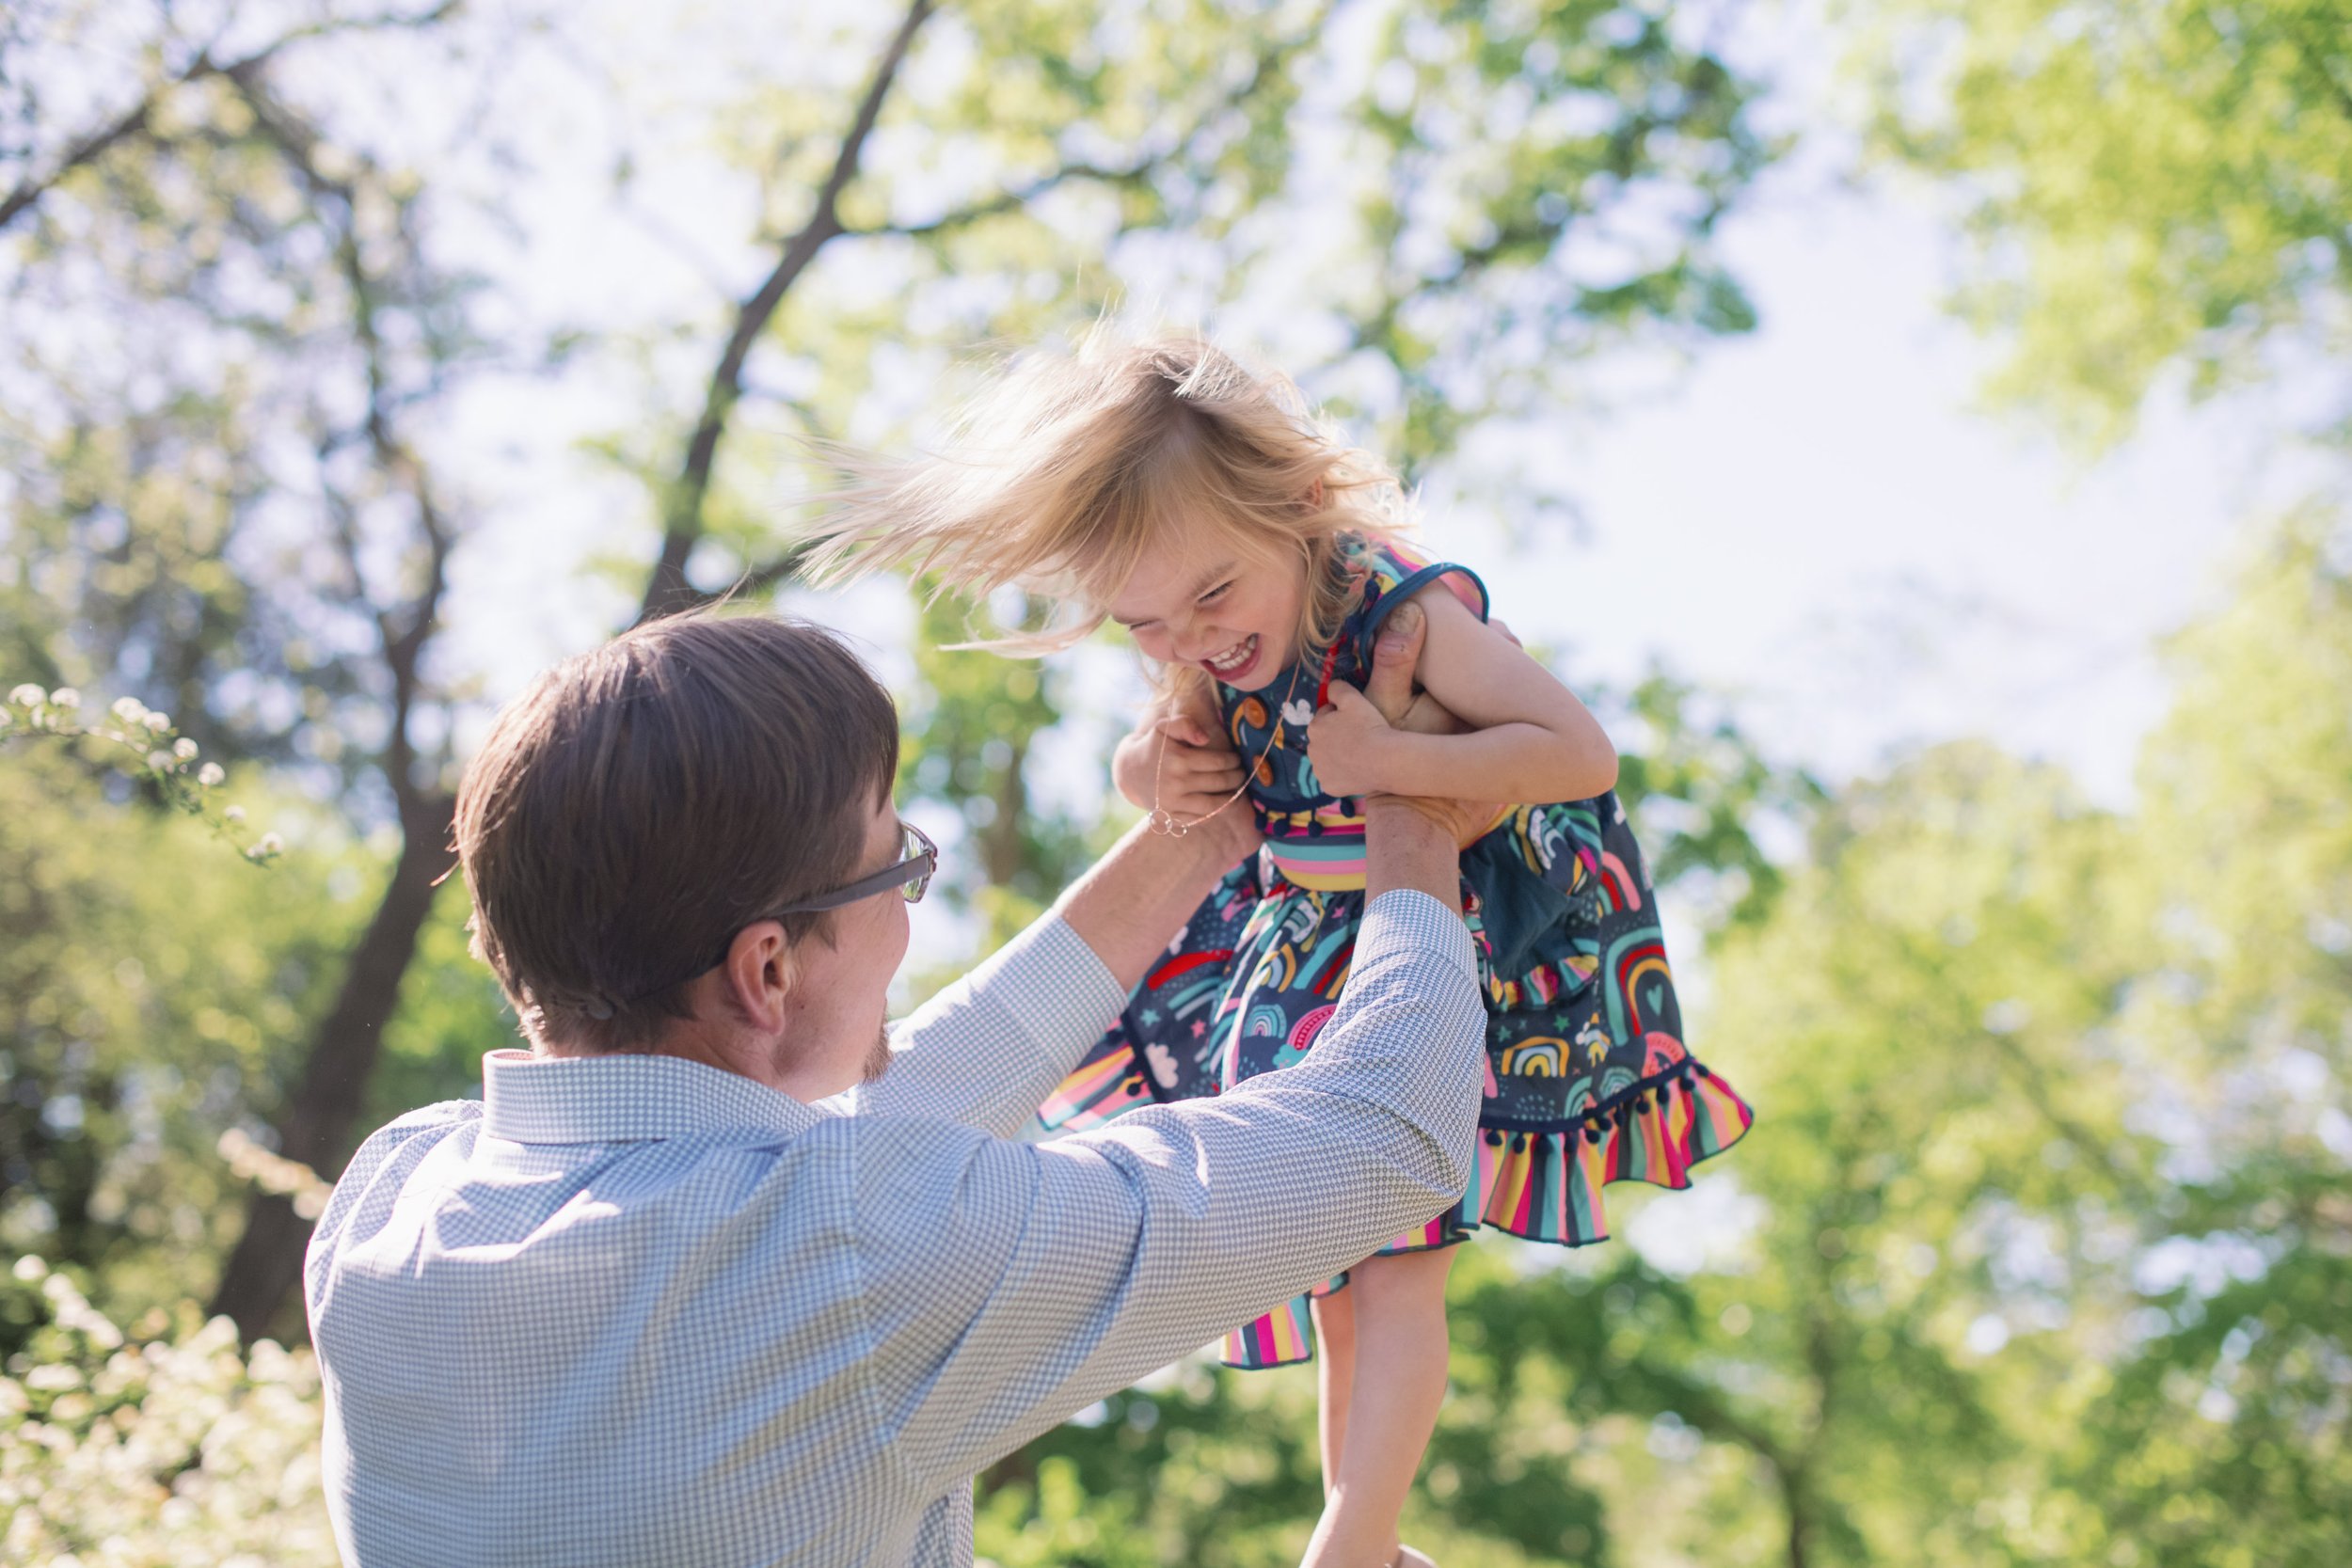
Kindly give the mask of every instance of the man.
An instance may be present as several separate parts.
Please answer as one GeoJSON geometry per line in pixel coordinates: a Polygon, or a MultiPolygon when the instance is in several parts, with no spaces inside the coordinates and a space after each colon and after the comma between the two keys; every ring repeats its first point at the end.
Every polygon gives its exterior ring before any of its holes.
{"type": "MultiPolygon", "coordinates": [[[[1491,814],[1467,803],[1368,800],[1369,909],[1340,1012],[1305,1062],[1211,1101],[1140,1109],[1102,1132],[1029,1145],[1012,1134],[1120,1010],[1130,989],[1255,834],[1241,812],[1177,838],[1132,832],[1037,925],[884,1039],[885,995],[935,853],[892,809],[898,735],[889,696],[828,632],[778,621],[680,619],[647,626],[554,670],[501,714],[462,784],[456,827],[478,945],[514,1003],[532,1048],[486,1057],[483,1101],[428,1106],[374,1133],[340,1181],[306,1259],[306,1299],[326,1380],[327,1497],[344,1560],[354,1564],[963,1564],[972,1559],[971,1476],[1043,1429],[1367,1255],[1454,1199],[1470,1167],[1485,1022],[1457,901],[1456,843],[1491,814]]],[[[1380,648],[1370,699],[1391,718],[1405,710],[1421,627],[1407,607],[1380,648]]]]}

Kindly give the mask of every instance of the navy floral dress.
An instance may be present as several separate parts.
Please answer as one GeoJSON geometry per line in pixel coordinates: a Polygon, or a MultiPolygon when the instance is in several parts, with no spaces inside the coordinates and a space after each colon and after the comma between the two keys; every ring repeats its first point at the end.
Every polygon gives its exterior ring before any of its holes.
{"type": "MultiPolygon", "coordinates": [[[[1400,1252],[1453,1245],[1485,1225],[1534,1240],[1581,1246],[1609,1235],[1601,1190],[1618,1180],[1685,1188],[1691,1166],[1737,1142],[1753,1117],[1739,1095],[1688,1053],[1651,886],[1614,793],[1575,802],[1512,807],[1462,858],[1462,897],[1490,1021],[1477,1172],[1459,1202],[1382,1249],[1400,1252]]],[[[1306,657],[1257,693],[1216,688],[1228,736],[1251,772],[1248,786],[1265,847],[1225,877],[1136,990],[1120,1020],[1040,1110],[1054,1131],[1083,1131],[1138,1104],[1203,1096],[1301,1059],[1337,1009],[1364,908],[1364,831],[1359,800],[1325,793],[1307,756],[1306,731],[1332,679],[1363,684],[1374,637],[1390,610],[1422,589],[1441,583],[1485,618],[1486,589],[1466,567],[1426,563],[1394,544],[1345,541],[1341,564],[1360,579],[1359,597],[1330,647],[1306,657]]],[[[1311,1320],[1304,1296],[1227,1338],[1223,1358],[1233,1366],[1268,1367],[1312,1358],[1311,1320]]]]}

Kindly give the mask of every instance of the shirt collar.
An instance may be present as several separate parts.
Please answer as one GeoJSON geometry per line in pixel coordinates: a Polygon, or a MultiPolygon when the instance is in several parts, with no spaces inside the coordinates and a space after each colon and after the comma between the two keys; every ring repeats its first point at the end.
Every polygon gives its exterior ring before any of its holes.
{"type": "Polygon", "coordinates": [[[781,1142],[819,1123],[824,1115],[777,1090],[723,1069],[671,1056],[632,1054],[558,1058],[510,1049],[489,1052],[484,1059],[485,1131],[492,1136],[522,1143],[563,1144],[640,1141],[689,1137],[760,1143],[781,1142]]]}

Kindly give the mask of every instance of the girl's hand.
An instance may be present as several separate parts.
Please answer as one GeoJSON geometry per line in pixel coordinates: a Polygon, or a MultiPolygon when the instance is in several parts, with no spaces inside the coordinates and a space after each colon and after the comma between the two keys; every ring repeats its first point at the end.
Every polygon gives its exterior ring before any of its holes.
{"type": "MultiPolygon", "coordinates": [[[[1240,759],[1219,731],[1188,715],[1150,717],[1118,743],[1112,766],[1114,783],[1125,800],[1146,812],[1157,808],[1186,823],[1216,811],[1242,787],[1244,777],[1240,759]]],[[[1232,811],[1248,818],[1246,803],[1236,803],[1232,811]]]]}

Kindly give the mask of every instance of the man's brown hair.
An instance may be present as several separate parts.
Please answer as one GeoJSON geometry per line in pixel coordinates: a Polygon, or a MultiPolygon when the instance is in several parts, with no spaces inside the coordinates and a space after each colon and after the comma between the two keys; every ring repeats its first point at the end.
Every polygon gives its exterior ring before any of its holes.
{"type": "MultiPolygon", "coordinates": [[[[850,882],[860,873],[871,812],[889,796],[899,738],[892,699],[835,634],[811,624],[769,618],[689,615],[650,623],[556,667],[501,712],[461,783],[453,831],[473,904],[473,942],[534,1035],[597,1052],[649,1050],[673,1020],[689,1016],[684,989],[739,929],[776,907],[850,882]]],[[[830,917],[821,913],[783,917],[789,939],[831,938],[830,917]]]]}

